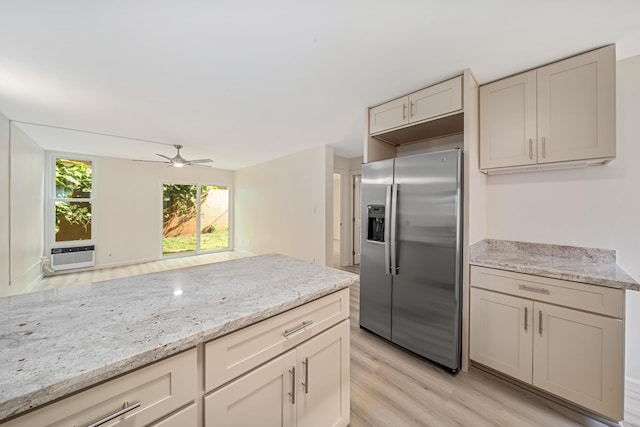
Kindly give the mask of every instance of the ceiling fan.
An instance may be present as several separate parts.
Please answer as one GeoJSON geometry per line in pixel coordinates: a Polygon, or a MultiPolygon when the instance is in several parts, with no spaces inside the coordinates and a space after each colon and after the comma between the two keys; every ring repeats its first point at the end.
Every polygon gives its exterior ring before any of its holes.
{"type": "Polygon", "coordinates": [[[177,167],[179,168],[186,165],[191,166],[200,166],[209,167],[208,165],[204,165],[204,163],[210,163],[214,161],[211,159],[204,159],[188,160],[184,158],[180,155],[180,149],[184,147],[179,144],[172,145],[176,148],[177,152],[174,157],[169,157],[162,154],[156,153],[156,155],[162,157],[168,161],[159,161],[141,160],[137,160],[137,161],[162,163],[169,164],[170,167],[177,167]]]}

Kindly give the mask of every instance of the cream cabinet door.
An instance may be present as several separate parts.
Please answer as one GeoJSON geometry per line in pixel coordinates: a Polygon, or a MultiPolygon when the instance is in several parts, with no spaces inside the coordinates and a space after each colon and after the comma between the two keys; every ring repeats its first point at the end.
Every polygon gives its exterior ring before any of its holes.
{"type": "Polygon", "coordinates": [[[533,302],[529,300],[474,288],[471,291],[470,356],[472,360],[497,370],[525,382],[531,383],[532,378],[533,312],[533,302]]]}
{"type": "Polygon", "coordinates": [[[461,76],[424,89],[409,95],[409,123],[425,120],[458,111],[462,110],[462,76],[461,76]]]}
{"type": "Polygon", "coordinates": [[[254,426],[275,427],[294,426],[296,422],[296,400],[295,389],[297,372],[296,367],[296,350],[291,350],[217,390],[205,397],[205,426],[212,427],[235,426],[254,426]]]}
{"type": "Polygon", "coordinates": [[[535,164],[537,160],[536,82],[536,71],[534,70],[480,87],[480,168],[484,169],[535,164]]]}
{"type": "Polygon", "coordinates": [[[615,156],[615,46],[610,46],[561,61],[538,69],[537,79],[539,163],[611,157],[615,156]]]}
{"type": "Polygon", "coordinates": [[[537,302],[534,305],[535,330],[534,337],[533,384],[548,391],[615,420],[621,420],[623,415],[624,333],[624,321],[570,309],[537,302]]]}
{"type": "Polygon", "coordinates": [[[349,382],[350,374],[349,321],[344,321],[297,348],[298,370],[302,374],[298,377],[297,426],[302,427],[348,426],[350,420],[350,389],[349,382]]]}
{"type": "Polygon", "coordinates": [[[408,105],[408,97],[405,96],[370,109],[369,112],[369,133],[373,134],[404,125],[408,123],[408,113],[407,109],[408,105]]]}

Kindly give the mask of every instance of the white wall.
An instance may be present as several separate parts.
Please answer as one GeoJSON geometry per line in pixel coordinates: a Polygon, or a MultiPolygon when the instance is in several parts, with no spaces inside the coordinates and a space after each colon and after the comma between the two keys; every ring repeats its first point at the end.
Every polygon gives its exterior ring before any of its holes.
{"type": "Polygon", "coordinates": [[[42,274],[41,263],[44,247],[43,243],[44,223],[44,150],[16,126],[12,123],[10,141],[10,212],[9,216],[10,224],[10,257],[11,267],[9,293],[16,293],[27,290],[39,280],[42,274]]]}
{"type": "Polygon", "coordinates": [[[7,117],[0,113],[0,295],[6,292],[9,285],[9,186],[10,182],[9,175],[9,165],[10,123],[7,117]]]}
{"type": "Polygon", "coordinates": [[[189,183],[233,186],[233,172],[214,168],[198,167],[169,168],[162,164],[135,162],[124,159],[101,157],[96,157],[95,164],[96,179],[93,232],[96,249],[96,268],[156,260],[161,258],[162,208],[162,182],[189,183]]]}
{"type": "Polygon", "coordinates": [[[333,156],[331,147],[322,146],[235,171],[235,205],[236,233],[235,242],[236,248],[259,254],[276,252],[321,264],[331,262],[333,195],[332,187],[333,177],[333,156]]]}
{"type": "MultiPolygon", "coordinates": [[[[487,237],[492,238],[613,249],[617,250],[618,264],[640,282],[640,183],[640,56],[617,62],[617,159],[609,165],[583,169],[491,176],[487,177],[487,237]]],[[[640,294],[629,291],[627,295],[626,376],[640,383],[640,294]]]]}

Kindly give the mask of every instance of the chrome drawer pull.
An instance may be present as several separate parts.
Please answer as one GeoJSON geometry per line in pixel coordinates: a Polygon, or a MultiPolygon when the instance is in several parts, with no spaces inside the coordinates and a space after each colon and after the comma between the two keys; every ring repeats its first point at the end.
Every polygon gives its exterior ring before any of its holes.
{"type": "Polygon", "coordinates": [[[313,323],[313,321],[309,320],[311,321],[304,321],[299,325],[293,328],[285,330],[283,334],[284,338],[300,330],[305,328],[313,323]]]}
{"type": "Polygon", "coordinates": [[[542,335],[543,331],[542,327],[543,317],[542,311],[540,309],[539,314],[539,334],[542,335]]]}
{"type": "Polygon", "coordinates": [[[302,384],[304,388],[305,392],[305,394],[308,394],[309,390],[309,379],[308,381],[309,375],[309,359],[307,356],[303,362],[302,360],[302,363],[305,367],[305,378],[303,383],[302,384]]]}
{"type": "Polygon", "coordinates": [[[523,285],[519,285],[519,289],[521,290],[528,291],[536,292],[546,294],[550,294],[550,292],[548,289],[544,288],[532,287],[533,286],[523,285]]]}
{"type": "Polygon", "coordinates": [[[142,402],[137,401],[130,404],[126,401],[123,405],[123,408],[114,413],[109,415],[105,417],[100,420],[88,425],[87,427],[96,427],[100,426],[133,410],[140,407],[142,402]]]}
{"type": "Polygon", "coordinates": [[[291,405],[295,405],[296,382],[295,379],[295,367],[291,367],[293,368],[289,370],[289,372],[292,376],[292,382],[291,386],[292,390],[290,393],[288,393],[292,400],[291,401],[291,405]]]}

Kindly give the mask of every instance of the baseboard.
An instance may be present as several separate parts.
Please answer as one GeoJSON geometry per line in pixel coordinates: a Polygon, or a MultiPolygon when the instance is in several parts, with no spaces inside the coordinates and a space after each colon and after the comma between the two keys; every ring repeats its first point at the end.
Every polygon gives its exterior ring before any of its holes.
{"type": "Polygon", "coordinates": [[[236,252],[245,256],[257,256],[257,253],[252,252],[247,250],[239,249],[232,249],[229,251],[234,252],[236,252]]]}
{"type": "Polygon", "coordinates": [[[74,270],[74,271],[99,270],[107,268],[121,267],[133,265],[137,264],[141,264],[158,261],[162,261],[162,258],[147,258],[145,259],[133,260],[109,263],[105,263],[97,264],[92,268],[80,269],[74,270]]]}
{"type": "Polygon", "coordinates": [[[625,377],[625,390],[631,391],[640,394],[640,380],[633,378],[629,377],[625,377]]]}

